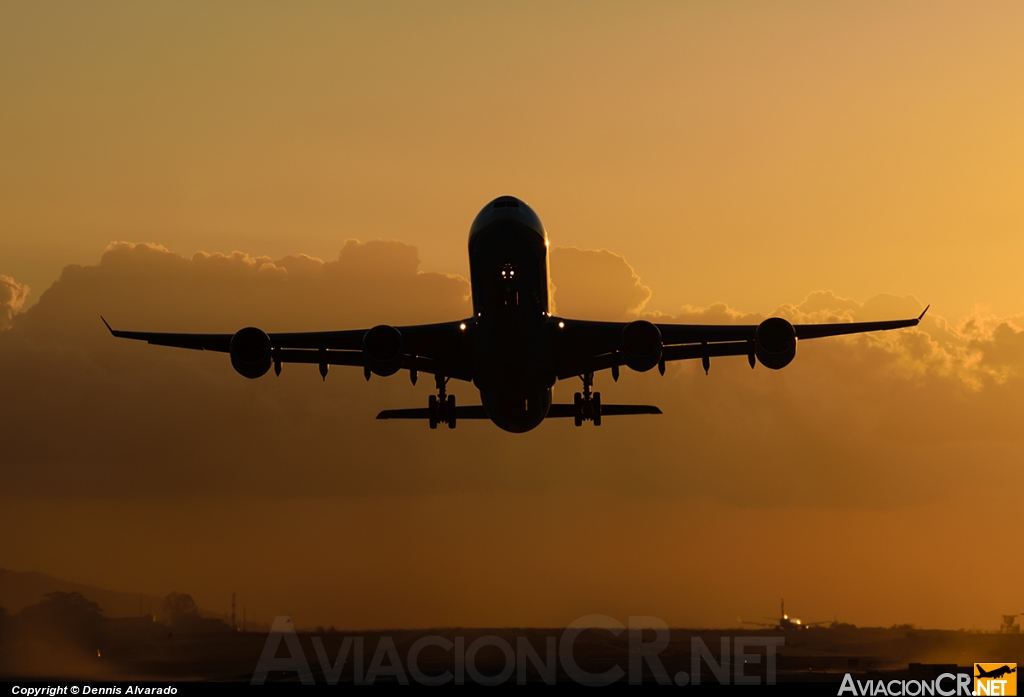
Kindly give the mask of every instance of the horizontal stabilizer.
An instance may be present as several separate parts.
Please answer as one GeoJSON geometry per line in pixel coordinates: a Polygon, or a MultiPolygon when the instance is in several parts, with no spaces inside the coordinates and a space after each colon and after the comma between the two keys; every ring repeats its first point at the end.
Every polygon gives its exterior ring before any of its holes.
{"type": "MultiPolygon", "coordinates": [[[[376,418],[380,420],[393,419],[423,419],[425,420],[430,418],[430,410],[427,408],[410,408],[408,409],[397,409],[381,411],[376,418]]],[[[478,406],[456,406],[455,411],[455,416],[457,420],[468,419],[489,419],[482,405],[478,406]]]]}
{"type": "MultiPolygon", "coordinates": [[[[649,405],[632,405],[610,404],[601,404],[601,416],[635,415],[652,414],[662,414],[662,412],[658,407],[649,405]]],[[[576,407],[572,404],[553,404],[547,416],[549,418],[573,418],[576,413],[576,407]]]]}
{"type": "MultiPolygon", "coordinates": [[[[602,416],[654,414],[663,414],[657,406],[643,405],[629,405],[608,404],[600,406],[602,416]]],[[[430,410],[426,408],[410,408],[408,409],[395,409],[381,411],[377,416],[377,420],[400,419],[421,419],[426,420],[430,418],[430,410]]],[[[489,418],[482,405],[476,406],[456,406],[456,419],[485,419],[489,418]]],[[[552,404],[546,418],[573,418],[575,414],[575,405],[571,404],[552,404]]]]}

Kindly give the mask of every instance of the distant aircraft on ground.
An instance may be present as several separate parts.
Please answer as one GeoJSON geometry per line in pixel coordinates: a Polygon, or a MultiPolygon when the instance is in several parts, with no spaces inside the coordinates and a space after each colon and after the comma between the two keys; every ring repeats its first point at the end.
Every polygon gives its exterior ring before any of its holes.
{"type": "Polygon", "coordinates": [[[777,621],[771,623],[767,623],[750,621],[741,621],[742,624],[746,624],[785,631],[805,629],[812,627],[821,626],[828,624],[835,624],[835,622],[822,621],[814,622],[804,622],[800,619],[796,618],[792,618],[786,613],[784,603],[784,598],[781,602],[780,615],[777,621]]]}
{"type": "Polygon", "coordinates": [[[782,369],[794,359],[798,340],[917,326],[922,317],[890,321],[796,325],[776,316],[755,325],[698,325],[655,323],[645,320],[626,322],[597,322],[553,316],[550,311],[547,233],[535,212],[520,199],[504,195],[487,204],[474,221],[468,234],[473,316],[451,322],[400,327],[381,325],[368,329],[303,333],[268,333],[250,326],[231,334],[186,334],[122,331],[106,326],[115,337],[146,341],[150,344],[227,353],[235,370],[247,378],[261,378],[272,366],[278,376],[284,363],[315,364],[325,379],[330,365],[360,367],[368,381],[371,375],[388,376],[407,369],[414,385],[419,373],[433,374],[437,393],[429,397],[427,408],[386,410],[377,419],[425,419],[433,429],[441,422],[454,429],[460,419],[489,419],[503,430],[519,433],[535,429],[546,417],[573,418],[578,427],[586,420],[600,426],[603,416],[662,413],[656,406],[602,404],[600,393],[592,391],[594,374],[607,369],[617,381],[621,365],[643,373],[657,367],[662,374],[668,361],[700,359],[707,373],[712,356],[746,356],[752,369],[756,361],[771,369],[782,369]],[[460,407],[445,388],[451,378],[471,382],[479,389],[482,405],[460,407]],[[552,404],[552,389],[556,381],[576,377],[582,380],[582,392],[575,393],[573,404],[552,404]]]}

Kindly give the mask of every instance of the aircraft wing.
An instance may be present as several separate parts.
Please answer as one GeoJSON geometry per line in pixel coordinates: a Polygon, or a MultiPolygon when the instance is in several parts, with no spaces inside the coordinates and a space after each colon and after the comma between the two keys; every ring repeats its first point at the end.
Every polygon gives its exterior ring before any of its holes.
{"type": "MultiPolygon", "coordinates": [[[[554,318],[560,328],[557,355],[557,372],[559,380],[605,369],[616,369],[625,363],[621,352],[623,331],[629,323],[588,321],[554,318]]],[[[701,358],[707,364],[711,357],[732,356],[747,356],[753,366],[756,334],[759,325],[701,325],[654,323],[661,335],[663,362],[701,358]]],[[[794,324],[793,328],[797,339],[810,339],[896,329],[917,326],[927,311],[928,307],[916,318],[883,321],[809,324],[794,324]]]]}
{"type": "MultiPolygon", "coordinates": [[[[401,369],[438,375],[469,381],[473,379],[472,339],[476,321],[468,319],[462,321],[397,327],[402,337],[404,358],[401,369]]],[[[563,379],[607,369],[615,371],[626,362],[622,349],[623,331],[629,323],[591,321],[551,318],[554,335],[556,377],[563,379]]],[[[693,325],[656,323],[661,339],[661,369],[665,362],[701,358],[706,370],[711,357],[746,356],[753,367],[758,325],[693,325]]],[[[363,340],[369,329],[292,333],[268,333],[275,370],[283,363],[319,364],[324,374],[328,365],[364,367],[363,340]]],[[[112,336],[163,346],[228,353],[234,334],[195,334],[127,331],[114,329],[103,319],[112,336]]],[[[806,339],[917,326],[923,314],[916,318],[891,321],[792,325],[796,339],[806,339]]]]}
{"type": "Polygon", "coordinates": [[[769,623],[746,620],[741,620],[741,624],[761,627],[773,629],[779,627],[779,622],[777,621],[769,623]]]}
{"type": "MultiPolygon", "coordinates": [[[[396,327],[401,332],[405,357],[404,369],[428,373],[436,373],[464,380],[472,380],[472,357],[465,321],[396,327]]],[[[268,333],[275,363],[304,363],[363,367],[363,340],[368,329],[336,331],[292,333],[268,333]]],[[[102,318],[109,331],[114,337],[143,341],[154,345],[229,353],[233,334],[197,334],[127,331],[114,329],[102,318]]]]}

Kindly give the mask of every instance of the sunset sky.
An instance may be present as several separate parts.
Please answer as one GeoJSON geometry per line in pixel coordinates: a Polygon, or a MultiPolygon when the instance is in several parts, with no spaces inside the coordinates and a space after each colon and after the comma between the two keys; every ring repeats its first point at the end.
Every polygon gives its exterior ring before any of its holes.
{"type": "MultiPolygon", "coordinates": [[[[262,619],[289,613],[302,626],[563,625],[584,614],[655,615],[675,625],[725,626],[775,613],[780,596],[800,616],[868,624],[996,628],[1000,614],[1022,611],[1024,563],[1016,550],[991,568],[987,550],[1019,547],[1024,403],[1024,5],[1008,3],[592,3],[475,3],[3,3],[0,12],[0,521],[0,565],[124,591],[194,593],[201,606],[226,612],[232,590],[262,619]],[[599,429],[549,421],[530,434],[511,436],[484,422],[432,433],[421,423],[375,422],[377,410],[425,404],[430,385],[335,368],[324,384],[311,366],[286,366],[282,375],[249,382],[232,372],[226,357],[113,341],[97,316],[126,329],[230,332],[248,324],[292,332],[446,320],[469,315],[466,237],[476,211],[502,193],[531,203],[549,231],[556,307],[564,315],[617,320],[660,315],[661,321],[756,322],[773,313],[804,322],[909,317],[932,305],[920,328],[896,334],[801,343],[795,363],[777,374],[732,358],[650,374],[597,377],[605,400],[655,402],[664,417],[608,419],[599,429]]],[[[471,385],[455,386],[461,404],[478,403],[471,385]]],[[[557,401],[569,401],[578,381],[556,385],[557,401]]]]}

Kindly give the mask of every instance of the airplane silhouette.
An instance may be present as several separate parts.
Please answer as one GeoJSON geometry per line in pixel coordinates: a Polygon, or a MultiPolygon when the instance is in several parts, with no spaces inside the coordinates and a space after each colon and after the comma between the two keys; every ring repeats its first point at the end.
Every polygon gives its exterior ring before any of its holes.
{"type": "Polygon", "coordinates": [[[741,620],[741,624],[746,624],[784,631],[807,629],[813,627],[823,626],[830,623],[827,621],[805,622],[800,619],[792,617],[785,611],[784,599],[782,599],[780,605],[780,615],[777,621],[769,623],[759,622],[755,621],[741,620]]]}
{"type": "Polygon", "coordinates": [[[443,423],[454,429],[459,419],[488,419],[506,431],[521,433],[533,429],[546,418],[573,418],[577,427],[587,420],[599,426],[604,416],[662,413],[656,406],[602,404],[600,393],[592,391],[594,374],[607,369],[617,382],[622,365],[640,373],[657,367],[662,375],[668,361],[700,359],[707,373],[711,357],[746,356],[752,369],[756,362],[776,371],[788,365],[795,357],[798,340],[917,326],[922,317],[891,321],[795,325],[780,317],[769,318],[756,325],[699,325],[656,323],[641,319],[628,322],[599,322],[552,316],[549,294],[548,237],[539,217],[523,200],[504,195],[488,203],[473,221],[468,238],[473,316],[447,323],[395,327],[382,324],[368,329],[302,333],[268,333],[250,326],[231,334],[180,334],[115,330],[103,319],[112,336],[166,346],[228,353],[234,369],[246,378],[261,378],[272,366],[278,376],[284,363],[316,364],[324,380],[331,365],[362,367],[366,379],[407,370],[414,385],[420,372],[434,375],[437,394],[429,397],[427,408],[386,410],[377,419],[426,419],[432,429],[443,423]],[[457,407],[454,395],[447,395],[446,384],[452,378],[473,383],[479,391],[482,405],[457,407]],[[583,391],[575,393],[573,404],[552,404],[552,388],[558,380],[581,378],[583,391]]]}
{"type": "Polygon", "coordinates": [[[979,666],[976,667],[978,674],[974,676],[977,678],[991,678],[996,679],[1008,674],[1016,672],[1016,668],[1010,668],[1009,665],[1004,665],[991,671],[986,671],[979,666]]]}

